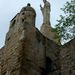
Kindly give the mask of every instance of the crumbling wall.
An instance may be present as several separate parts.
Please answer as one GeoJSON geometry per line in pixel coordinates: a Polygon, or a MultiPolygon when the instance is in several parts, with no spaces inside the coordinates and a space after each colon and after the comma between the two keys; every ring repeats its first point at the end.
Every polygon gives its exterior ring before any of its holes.
{"type": "MultiPolygon", "coordinates": [[[[52,40],[48,39],[48,37],[44,36],[35,26],[35,18],[36,16],[35,11],[31,6],[30,8],[30,4],[28,4],[29,6],[23,8],[23,11],[22,11],[15,16],[11,21],[10,23],[10,27],[8,33],[6,35],[5,46],[1,49],[0,50],[0,75],[75,75],[75,63],[74,65],[75,61],[74,61],[75,59],[75,46],[74,48],[75,43],[74,40],[68,43],[63,46],[60,46],[53,42],[52,40]]],[[[49,28],[48,26],[48,30],[49,32],[49,28]]],[[[54,35],[52,34],[49,35],[50,38],[50,35],[54,35]]]]}
{"type": "Polygon", "coordinates": [[[7,34],[5,47],[2,55],[2,61],[3,59],[2,66],[2,75],[4,75],[8,73],[10,73],[12,75],[16,74],[17,75],[25,75],[23,74],[30,75],[43,75],[43,74],[45,75],[50,74],[57,70],[57,66],[58,66],[57,62],[58,58],[59,46],[55,44],[55,43],[44,36],[39,32],[39,30],[31,25],[28,25],[30,24],[23,22],[25,23],[23,23],[19,26],[15,24],[14,27],[11,28],[7,34]]]}
{"type": "Polygon", "coordinates": [[[72,40],[66,44],[61,47],[60,57],[61,67],[61,75],[75,75],[75,39],[72,40]]]}
{"type": "Polygon", "coordinates": [[[58,63],[57,59],[58,61],[59,50],[59,46],[55,44],[55,43],[44,36],[40,33],[38,29],[37,29],[31,25],[31,27],[28,23],[24,23],[22,27],[24,27],[24,29],[19,29],[23,31],[20,32],[23,32],[24,30],[24,35],[20,34],[22,38],[22,36],[25,37],[20,39],[21,43],[19,44],[22,44],[22,50],[21,48],[22,56],[22,61],[21,59],[22,64],[21,65],[22,69],[21,73],[28,75],[32,74],[32,75],[36,74],[36,75],[40,74],[38,75],[43,74],[45,74],[46,75],[50,73],[50,74],[55,71],[57,71],[57,72],[57,75],[58,75],[58,71],[56,70],[58,70],[58,69],[57,65],[58,67],[57,61],[58,63]],[[46,62],[49,60],[47,59],[48,57],[50,61],[51,59],[51,62],[46,62]],[[52,66],[48,69],[47,70],[48,67],[46,66],[52,66]],[[30,71],[29,69],[30,67],[30,71]],[[51,65],[48,65],[49,64],[51,65]]]}

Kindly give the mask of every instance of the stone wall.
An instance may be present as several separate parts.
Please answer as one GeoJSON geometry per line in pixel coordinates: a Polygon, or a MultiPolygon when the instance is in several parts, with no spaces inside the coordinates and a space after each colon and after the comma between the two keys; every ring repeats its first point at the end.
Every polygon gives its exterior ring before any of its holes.
{"type": "Polygon", "coordinates": [[[19,28],[19,25],[17,28],[17,25],[13,25],[16,27],[9,29],[9,33],[8,31],[6,38],[6,43],[3,51],[2,58],[2,62],[1,66],[2,64],[1,70],[2,68],[2,74],[0,75],[6,75],[4,74],[10,73],[12,75],[26,75],[24,74],[29,75],[39,75],[43,74],[41,75],[45,74],[45,75],[54,71],[56,71],[58,63],[57,65],[58,60],[57,62],[58,57],[57,55],[59,51],[59,46],[57,45],[52,41],[43,36],[39,31],[39,30],[31,25],[28,25],[30,24],[24,22],[24,23],[21,24],[19,28]],[[47,66],[49,66],[50,60],[51,62],[50,67],[47,66]],[[24,34],[21,33],[24,31],[24,34]],[[58,50],[55,49],[57,48],[58,50]],[[48,67],[48,71],[47,70],[48,67]]]}
{"type": "Polygon", "coordinates": [[[61,75],[75,75],[75,39],[72,40],[63,46],[62,45],[60,55],[61,59],[60,57],[61,67],[61,75]]]}
{"type": "MultiPolygon", "coordinates": [[[[22,53],[26,53],[24,55],[28,54],[26,55],[28,56],[23,56],[27,59],[25,60],[29,60],[32,62],[29,62],[30,64],[33,63],[34,65],[31,66],[31,68],[37,72],[31,71],[33,72],[32,75],[36,74],[36,75],[40,74],[38,75],[42,74],[43,75],[43,74],[47,75],[49,72],[51,75],[51,72],[56,71],[58,69],[57,65],[58,67],[58,62],[57,64],[58,60],[59,56],[58,58],[59,50],[59,46],[57,45],[52,41],[43,36],[37,29],[32,26],[27,26],[29,25],[26,26],[25,24],[26,30],[27,37],[26,35],[25,38],[23,41],[23,43],[25,51],[22,53]],[[51,61],[52,64],[50,64],[50,67],[48,67],[49,65],[47,64],[51,62],[48,62],[50,59],[51,61]],[[33,66],[36,68],[33,69],[33,66]],[[51,70],[52,71],[49,70],[50,68],[51,70]],[[48,57],[49,59],[47,59],[48,57]]],[[[30,68],[29,64],[27,62],[27,64],[24,65],[28,65],[30,68]]],[[[29,71],[28,69],[28,73],[32,73],[29,71]]],[[[25,67],[26,69],[27,71],[27,67],[25,67]]],[[[26,61],[24,62],[26,63],[26,61]]],[[[58,72],[57,73],[58,75],[58,72]]]]}
{"type": "Polygon", "coordinates": [[[36,15],[34,9],[28,6],[29,7],[24,7],[22,11],[15,16],[11,21],[10,23],[10,27],[8,33],[6,35],[5,45],[4,47],[0,49],[0,75],[75,75],[75,45],[74,47],[75,43],[75,39],[66,44],[62,46],[57,45],[56,43],[49,39],[47,38],[49,37],[44,36],[35,26],[35,19],[36,15]],[[28,18],[27,15],[30,15],[28,18]],[[33,19],[33,20],[31,19],[32,17],[33,19]]]}

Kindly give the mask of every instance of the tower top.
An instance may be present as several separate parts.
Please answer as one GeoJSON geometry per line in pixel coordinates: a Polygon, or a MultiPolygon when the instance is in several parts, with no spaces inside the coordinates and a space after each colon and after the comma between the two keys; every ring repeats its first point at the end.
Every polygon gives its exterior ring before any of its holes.
{"type": "Polygon", "coordinates": [[[25,11],[29,11],[34,13],[36,16],[36,13],[34,9],[35,8],[32,8],[30,3],[28,3],[27,6],[22,8],[21,11],[21,12],[25,11]]]}

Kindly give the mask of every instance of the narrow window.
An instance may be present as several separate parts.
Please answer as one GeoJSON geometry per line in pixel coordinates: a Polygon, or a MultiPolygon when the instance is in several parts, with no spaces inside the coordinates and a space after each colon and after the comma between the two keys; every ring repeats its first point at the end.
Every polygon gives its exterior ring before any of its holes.
{"type": "Polygon", "coordinates": [[[21,14],[24,15],[24,12],[21,14]]]}
{"type": "Polygon", "coordinates": [[[24,22],[24,19],[22,19],[22,22],[24,22]]]}

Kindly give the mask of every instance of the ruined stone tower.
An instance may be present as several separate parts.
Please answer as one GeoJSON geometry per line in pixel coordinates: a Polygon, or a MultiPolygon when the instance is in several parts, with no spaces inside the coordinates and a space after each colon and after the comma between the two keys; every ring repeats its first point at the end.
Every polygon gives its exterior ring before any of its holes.
{"type": "Polygon", "coordinates": [[[43,65],[44,67],[44,53],[43,49],[39,50],[42,47],[42,46],[41,42],[40,44],[37,44],[37,40],[35,39],[36,35],[35,33],[36,31],[34,27],[35,27],[35,21],[36,15],[35,11],[30,5],[29,3],[26,7],[23,7],[21,11],[12,19],[10,23],[10,27],[8,32],[6,36],[5,46],[4,46],[2,59],[0,60],[2,61],[1,66],[2,66],[1,69],[1,75],[40,75],[40,74],[39,70],[40,71],[38,66],[42,67],[43,65]],[[35,40],[32,40],[33,39],[35,40]],[[41,44],[41,47],[40,46],[41,44]],[[43,61],[40,61],[41,60],[43,61]]]}
{"type": "MultiPolygon", "coordinates": [[[[50,56],[48,51],[47,53],[47,48],[49,52],[49,45],[48,41],[50,41],[42,35],[35,26],[36,13],[34,9],[29,5],[31,4],[29,4],[25,7],[23,7],[21,11],[12,19],[10,23],[10,27],[8,32],[6,36],[5,45],[1,50],[0,48],[0,59],[1,57],[0,64],[0,75],[46,75],[50,72],[49,71],[50,65],[48,65],[49,61],[52,65],[53,67],[50,71],[51,71],[58,68],[55,66],[58,65],[57,62],[59,61],[54,62],[57,64],[55,65],[51,63],[53,63],[58,57],[57,57],[54,55],[58,53],[57,49],[54,53],[54,48],[52,51],[51,49],[51,54],[50,56]],[[52,59],[50,58],[51,56],[52,58],[52,59]]],[[[55,46],[56,47],[57,47],[59,46],[55,44],[51,41],[55,46]]],[[[59,70],[58,71],[59,73],[59,70]]],[[[56,71],[55,72],[56,74],[56,71]]]]}
{"type": "Polygon", "coordinates": [[[62,46],[60,46],[56,44],[51,40],[47,37],[43,35],[40,32],[35,26],[36,13],[34,9],[29,5],[31,4],[27,4],[27,6],[22,8],[22,10],[11,20],[9,30],[7,34],[6,35],[5,45],[0,49],[0,75],[75,75],[75,39],[74,39],[68,43],[62,46]]]}

